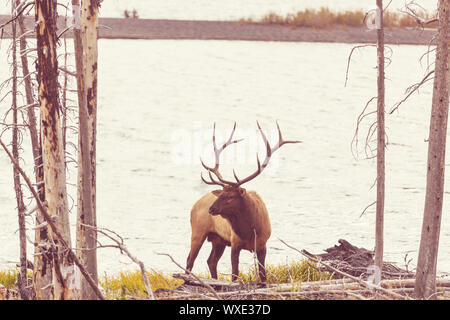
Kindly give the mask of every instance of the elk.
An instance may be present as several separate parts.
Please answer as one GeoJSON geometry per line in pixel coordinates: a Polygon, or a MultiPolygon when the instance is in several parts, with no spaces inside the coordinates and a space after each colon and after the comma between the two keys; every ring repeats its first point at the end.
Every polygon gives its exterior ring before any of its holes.
{"type": "Polygon", "coordinates": [[[232,140],[236,127],[235,123],[228,141],[218,148],[216,144],[215,131],[215,122],[213,130],[213,142],[215,158],[215,167],[209,167],[200,159],[203,167],[207,170],[210,181],[206,180],[201,173],[201,180],[208,185],[216,185],[222,187],[222,189],[212,191],[196,202],[191,210],[190,222],[192,231],[191,238],[191,248],[187,260],[186,272],[190,272],[201,247],[206,239],[212,243],[212,249],[207,262],[212,278],[217,279],[217,264],[223,253],[226,246],[231,246],[232,282],[238,278],[239,270],[239,254],[242,249],[256,253],[260,282],[266,282],[265,258],[266,254],[266,243],[271,234],[271,226],[267,209],[261,197],[254,191],[247,191],[241,186],[258,176],[267,166],[273,153],[285,144],[302,142],[300,141],[289,141],[283,140],[280,128],[277,121],[279,142],[272,148],[269,142],[257,121],[258,128],[266,148],[266,156],[262,165],[257,154],[257,170],[244,179],[239,179],[234,169],[233,172],[235,181],[225,180],[219,171],[219,158],[222,151],[228,146],[242,140],[232,140]]]}

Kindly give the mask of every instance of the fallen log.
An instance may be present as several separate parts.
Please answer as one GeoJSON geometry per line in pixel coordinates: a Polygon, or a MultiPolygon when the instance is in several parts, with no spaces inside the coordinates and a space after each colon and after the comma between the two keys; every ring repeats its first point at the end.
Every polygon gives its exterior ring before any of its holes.
{"type": "MultiPolygon", "coordinates": [[[[267,286],[267,284],[260,283],[256,283],[246,284],[237,282],[233,282],[221,280],[207,278],[195,277],[189,274],[177,273],[172,275],[175,278],[180,279],[184,281],[184,285],[197,286],[209,286],[217,291],[232,291],[247,290],[251,290],[256,288],[260,288],[263,286],[267,286]]],[[[272,284],[268,286],[273,286],[272,284]]]]}
{"type": "MultiPolygon", "coordinates": [[[[367,267],[373,264],[373,252],[352,245],[347,241],[342,239],[338,241],[340,245],[327,249],[325,254],[314,255],[304,250],[299,250],[290,246],[280,239],[287,246],[299,252],[318,266],[332,272],[336,279],[310,282],[299,282],[276,284],[254,283],[249,284],[205,278],[201,278],[192,274],[175,273],[173,277],[183,280],[184,284],[175,290],[170,298],[177,299],[210,299],[212,291],[215,298],[224,299],[230,298],[255,299],[263,297],[280,298],[278,299],[295,298],[341,299],[351,297],[357,299],[412,299],[415,281],[413,273],[390,264],[383,266],[383,279],[377,285],[363,279],[368,271],[367,267]],[[349,274],[337,267],[343,265],[352,272],[349,274]],[[342,262],[336,259],[343,259],[342,262]],[[328,261],[325,259],[333,259],[328,261]]],[[[447,298],[450,291],[450,279],[436,279],[437,294],[447,298]]]]}
{"type": "MultiPolygon", "coordinates": [[[[381,286],[388,289],[389,288],[413,288],[415,284],[415,279],[403,279],[401,280],[382,280],[380,283],[381,286]]],[[[450,279],[436,279],[436,285],[437,287],[446,288],[450,288],[450,279]]]]}
{"type": "MultiPolygon", "coordinates": [[[[173,277],[184,280],[184,284],[174,291],[166,298],[175,299],[214,299],[205,287],[206,284],[216,290],[216,298],[225,299],[257,299],[266,298],[285,299],[289,298],[322,299],[340,299],[353,298],[361,300],[369,299],[390,299],[394,298],[401,299],[409,299],[413,296],[414,288],[414,279],[392,280],[383,280],[375,291],[372,286],[367,287],[362,284],[351,279],[326,280],[310,282],[283,284],[270,284],[261,289],[261,284],[245,284],[220,280],[204,278],[195,279],[192,275],[182,274],[174,274],[173,277]]],[[[437,279],[437,294],[444,296],[450,294],[450,280],[444,279],[437,279]]]]}

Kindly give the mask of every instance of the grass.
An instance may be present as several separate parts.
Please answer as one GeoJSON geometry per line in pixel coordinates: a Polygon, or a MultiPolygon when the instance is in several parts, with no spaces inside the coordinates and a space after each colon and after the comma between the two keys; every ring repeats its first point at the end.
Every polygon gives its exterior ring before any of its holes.
{"type": "MultiPolygon", "coordinates": [[[[322,28],[326,28],[334,26],[355,27],[361,27],[365,26],[364,22],[365,12],[360,10],[337,12],[333,11],[325,7],[323,7],[317,10],[313,9],[306,9],[295,13],[291,13],[284,16],[271,12],[257,20],[249,18],[244,18],[240,20],[241,22],[252,23],[289,26],[295,28],[299,27],[322,28]]],[[[412,17],[406,14],[399,12],[386,11],[384,14],[384,26],[387,28],[396,28],[417,27],[417,21],[412,17]]],[[[431,19],[431,16],[425,12],[418,12],[419,16],[425,20],[431,19]]],[[[436,24],[431,24],[427,27],[436,27],[436,24]]]]}
{"type": "MultiPolygon", "coordinates": [[[[328,280],[332,277],[327,273],[317,271],[315,265],[305,260],[291,262],[290,264],[266,265],[267,282],[272,284],[283,283],[298,283],[308,281],[328,280]]],[[[101,286],[105,289],[107,299],[116,300],[135,298],[147,298],[144,285],[140,271],[123,271],[114,276],[109,276],[105,274],[99,281],[101,286]]],[[[154,271],[148,273],[153,292],[159,289],[166,289],[173,290],[183,283],[182,280],[173,278],[172,276],[154,271]]],[[[257,271],[253,266],[244,272],[240,272],[239,279],[244,283],[251,283],[256,281],[257,277],[257,271]]],[[[231,281],[231,275],[219,274],[219,280],[231,281]]],[[[209,271],[198,275],[201,277],[210,278],[209,271]]]]}
{"type": "MultiPolygon", "coordinates": [[[[273,265],[266,265],[266,269],[267,283],[273,284],[288,283],[296,283],[312,281],[327,280],[331,280],[331,274],[324,272],[319,272],[316,268],[315,264],[306,260],[302,260],[300,261],[294,261],[289,263],[273,265]]],[[[250,267],[247,271],[239,273],[239,280],[243,283],[252,283],[258,280],[258,270],[254,267],[250,267]]],[[[218,277],[219,280],[231,281],[231,275],[227,275],[219,274],[218,277]]],[[[208,270],[198,276],[206,278],[210,277],[208,270]]]]}
{"type": "MultiPolygon", "coordinates": [[[[111,276],[105,274],[99,278],[99,283],[106,293],[106,299],[111,300],[140,299],[147,299],[147,295],[140,271],[122,271],[115,275],[111,276]]],[[[272,284],[283,283],[290,283],[294,284],[309,281],[327,280],[331,278],[330,274],[317,271],[315,265],[306,260],[302,260],[284,264],[272,265],[266,265],[267,282],[272,284]]],[[[173,290],[183,283],[181,279],[176,279],[169,275],[155,271],[150,271],[148,275],[152,290],[164,289],[173,290]]],[[[13,269],[0,272],[0,284],[9,289],[15,289],[18,274],[18,270],[13,269]]],[[[240,281],[247,283],[255,282],[257,278],[257,271],[253,266],[247,270],[240,273],[240,281]]],[[[230,281],[231,275],[219,275],[220,280],[230,281]]],[[[199,276],[209,278],[209,272],[199,275],[199,276]]]]}
{"type": "MultiPolygon", "coordinates": [[[[266,267],[267,282],[272,284],[285,283],[293,283],[326,280],[331,280],[331,275],[327,273],[318,271],[316,265],[306,260],[302,260],[300,261],[295,261],[288,264],[268,265],[266,267]]],[[[255,282],[258,274],[256,269],[252,266],[246,273],[240,274],[241,279],[246,283],[255,282]]]]}
{"type": "MultiPolygon", "coordinates": [[[[138,271],[121,271],[119,274],[112,276],[105,275],[99,279],[99,284],[106,290],[106,298],[110,300],[121,300],[128,299],[132,297],[137,299],[148,298],[142,277],[141,272],[137,270],[138,271]]],[[[171,290],[176,288],[183,283],[183,281],[156,271],[148,272],[149,281],[153,291],[160,289],[167,289],[171,290]]]]}
{"type": "Polygon", "coordinates": [[[11,269],[9,270],[0,270],[0,284],[9,289],[16,287],[16,283],[19,272],[19,271],[15,269],[11,269]]]}

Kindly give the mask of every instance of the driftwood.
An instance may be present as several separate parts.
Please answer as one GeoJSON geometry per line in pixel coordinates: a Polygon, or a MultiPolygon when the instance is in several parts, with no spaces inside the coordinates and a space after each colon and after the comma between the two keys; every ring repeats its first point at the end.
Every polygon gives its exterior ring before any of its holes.
{"type": "MultiPolygon", "coordinates": [[[[297,250],[280,239],[284,244],[300,253],[315,263],[313,267],[332,272],[334,279],[317,281],[275,284],[265,284],[257,283],[247,284],[199,277],[192,274],[184,274],[178,273],[173,275],[174,278],[181,279],[185,282],[175,290],[158,290],[154,293],[158,299],[273,299],[354,299],[360,300],[373,299],[413,299],[415,281],[414,274],[388,263],[383,264],[382,280],[376,286],[363,278],[370,275],[367,268],[373,264],[373,252],[363,248],[355,247],[345,240],[339,240],[339,245],[326,249],[326,253],[315,255],[309,253],[305,250],[297,250]],[[210,294],[213,289],[214,295],[210,294]]],[[[436,279],[437,295],[446,298],[450,298],[450,279],[436,279]]]]}
{"type": "Polygon", "coordinates": [[[204,286],[208,285],[212,288],[217,291],[236,291],[246,289],[250,289],[249,285],[243,285],[239,283],[220,280],[214,279],[194,277],[192,275],[188,274],[176,273],[178,274],[173,274],[173,277],[184,281],[184,286],[204,286]]]}
{"type": "MultiPolygon", "coordinates": [[[[343,239],[338,240],[339,245],[326,249],[326,253],[318,254],[312,254],[305,250],[303,250],[306,254],[326,263],[331,266],[353,276],[365,279],[372,275],[372,271],[370,271],[370,267],[374,265],[374,252],[363,248],[359,248],[351,244],[347,241],[343,239]]],[[[414,277],[414,273],[402,269],[388,262],[384,262],[381,274],[381,279],[397,279],[410,278],[414,277]]],[[[340,274],[334,274],[334,278],[339,278],[344,277],[340,274]]]]}
{"type": "Polygon", "coordinates": [[[391,296],[398,299],[404,299],[409,297],[403,296],[394,292],[391,292],[379,286],[369,282],[370,281],[365,281],[358,277],[351,275],[332,266],[326,263],[325,263],[308,253],[304,250],[301,251],[287,244],[287,243],[280,239],[284,244],[300,253],[309,259],[315,262],[329,270],[340,275],[353,280],[358,283],[362,286],[371,289],[375,292],[380,293],[384,295],[391,296]]]}
{"type": "MultiPolygon", "coordinates": [[[[155,295],[160,299],[217,299],[217,297],[221,299],[355,299],[362,300],[374,298],[379,299],[409,299],[413,296],[414,286],[414,279],[390,280],[384,280],[379,283],[383,291],[379,293],[370,288],[366,287],[351,279],[326,280],[300,283],[268,284],[264,287],[260,284],[244,284],[233,282],[204,278],[196,278],[191,275],[178,273],[173,275],[173,277],[184,280],[184,284],[179,287],[175,290],[159,290],[155,291],[155,295]],[[206,284],[216,290],[216,295],[212,296],[209,289],[204,288],[206,284]]],[[[448,297],[450,293],[450,280],[441,279],[437,281],[437,290],[440,296],[448,297]]]]}

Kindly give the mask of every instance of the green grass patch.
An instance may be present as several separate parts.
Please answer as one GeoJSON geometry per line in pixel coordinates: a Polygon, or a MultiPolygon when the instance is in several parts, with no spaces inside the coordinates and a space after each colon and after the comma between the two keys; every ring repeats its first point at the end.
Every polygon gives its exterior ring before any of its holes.
{"type": "MultiPolygon", "coordinates": [[[[105,291],[107,300],[144,299],[148,298],[140,270],[133,271],[122,271],[112,276],[105,274],[99,278],[99,284],[105,291]]],[[[267,282],[272,284],[291,283],[294,285],[303,282],[325,280],[331,279],[331,274],[324,272],[319,272],[314,263],[304,260],[282,264],[272,265],[266,265],[267,282]]],[[[180,279],[176,279],[169,275],[155,271],[151,271],[147,273],[153,291],[160,289],[174,290],[184,282],[180,279]]],[[[16,289],[16,283],[19,272],[17,268],[8,270],[0,271],[0,284],[9,289],[16,289]]],[[[258,270],[251,266],[248,270],[243,270],[239,276],[239,281],[246,283],[252,283],[258,281],[258,270]]],[[[227,275],[219,274],[219,280],[231,281],[231,275],[227,275]]],[[[209,271],[199,274],[200,277],[210,278],[209,271]]],[[[27,275],[31,278],[31,272],[27,275]]]]}
{"type": "MultiPolygon", "coordinates": [[[[289,283],[296,283],[313,281],[328,280],[332,279],[332,277],[329,273],[318,271],[318,267],[312,262],[305,259],[299,261],[295,261],[288,263],[274,265],[266,264],[266,272],[267,282],[272,284],[289,283]]],[[[239,273],[239,281],[246,283],[252,283],[259,280],[258,271],[253,265],[247,270],[239,273]]],[[[218,274],[218,280],[231,281],[231,275],[218,274]]],[[[210,273],[207,271],[198,275],[201,277],[210,278],[210,273]]]]}
{"type": "MultiPolygon", "coordinates": [[[[286,283],[290,283],[294,284],[303,282],[325,280],[331,279],[331,274],[324,272],[319,272],[314,264],[306,260],[302,260],[284,264],[270,265],[266,265],[267,282],[273,284],[286,283]]],[[[106,292],[106,298],[111,300],[136,299],[144,299],[148,298],[140,271],[120,271],[117,275],[109,276],[105,274],[99,279],[99,283],[106,292]]],[[[183,283],[181,279],[176,279],[169,275],[159,272],[153,271],[148,273],[150,283],[153,291],[160,289],[166,289],[173,290],[183,283]]],[[[240,272],[239,281],[246,283],[252,283],[257,281],[258,277],[258,270],[252,267],[247,270],[240,272]]],[[[231,281],[231,275],[227,275],[219,274],[218,280],[231,281]]],[[[210,278],[209,270],[197,275],[200,277],[210,278]]]]}
{"type": "MultiPolygon", "coordinates": [[[[320,272],[315,264],[306,260],[302,260],[300,261],[295,261],[290,263],[273,265],[267,265],[266,270],[267,282],[273,284],[307,282],[312,281],[327,280],[331,279],[331,274],[324,272],[320,272]]],[[[240,276],[245,283],[255,282],[258,278],[258,271],[252,266],[246,273],[241,273],[240,276]]]]}
{"type": "Polygon", "coordinates": [[[0,284],[9,289],[16,287],[16,283],[19,272],[17,269],[12,269],[8,270],[0,270],[0,284]]]}
{"type": "MultiPolygon", "coordinates": [[[[119,300],[134,298],[138,299],[143,298],[148,298],[140,270],[134,271],[122,271],[116,275],[112,276],[105,275],[99,279],[99,284],[106,290],[106,299],[119,300]]],[[[153,291],[160,289],[174,289],[183,283],[183,281],[156,271],[148,272],[149,281],[153,291]]]]}

